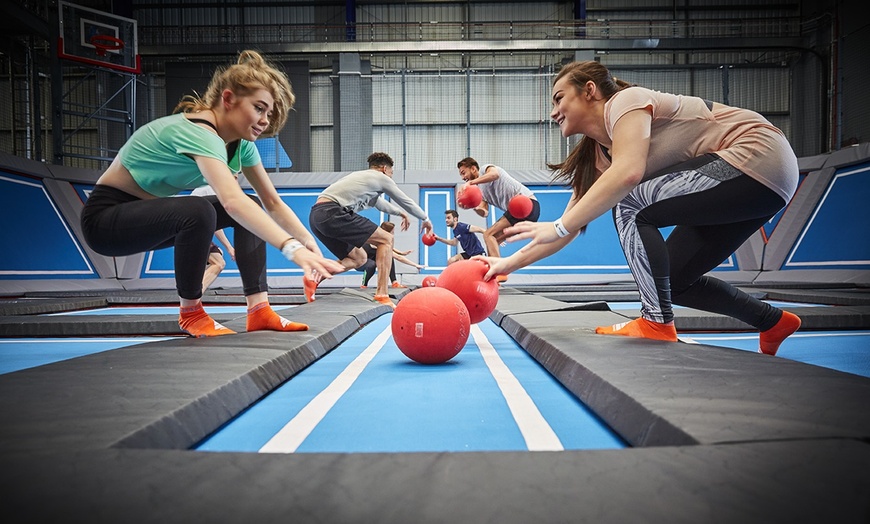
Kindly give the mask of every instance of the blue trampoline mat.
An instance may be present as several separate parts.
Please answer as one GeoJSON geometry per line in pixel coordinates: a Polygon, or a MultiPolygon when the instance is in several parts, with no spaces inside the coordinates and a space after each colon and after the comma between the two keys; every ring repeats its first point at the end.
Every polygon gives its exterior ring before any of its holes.
{"type": "Polygon", "coordinates": [[[391,314],[380,317],[233,420],[194,449],[204,451],[291,452],[397,452],[528,451],[536,446],[520,428],[524,416],[536,416],[535,431],[553,432],[561,449],[620,449],[625,443],[490,319],[476,324],[484,336],[478,340],[473,334],[459,354],[445,364],[424,365],[413,362],[401,353],[390,335],[381,347],[376,340],[388,333],[391,314]],[[285,427],[293,444],[289,451],[285,445],[278,451],[268,445],[282,438],[279,434],[285,427]],[[509,407],[519,388],[521,397],[531,399],[533,406],[509,407]],[[343,377],[360,366],[365,367],[347,384],[343,377]],[[492,366],[490,347],[505,366],[492,366]],[[368,363],[360,364],[360,356],[375,351],[368,363]],[[342,384],[334,394],[336,382],[342,384]]]}
{"type": "Polygon", "coordinates": [[[0,374],[4,374],[83,356],[154,341],[167,340],[173,337],[152,337],[108,338],[37,338],[15,339],[0,339],[0,374]]]}
{"type": "MultiPolygon", "coordinates": [[[[870,331],[818,331],[816,332],[797,332],[784,341],[777,353],[776,358],[783,358],[867,377],[870,377],[870,331]]],[[[704,333],[680,336],[680,340],[690,343],[700,343],[749,351],[757,352],[759,347],[758,334],[743,333],[723,334],[704,333]]]]}

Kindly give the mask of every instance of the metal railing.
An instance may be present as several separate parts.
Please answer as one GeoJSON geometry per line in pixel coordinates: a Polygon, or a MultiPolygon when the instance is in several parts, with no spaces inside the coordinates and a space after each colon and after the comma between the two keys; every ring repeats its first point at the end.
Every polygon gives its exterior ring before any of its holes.
{"type": "Polygon", "coordinates": [[[800,36],[800,20],[796,16],[768,19],[737,19],[646,20],[642,21],[608,20],[513,22],[473,22],[357,23],[353,26],[341,25],[300,25],[296,24],[207,26],[177,25],[139,25],[139,46],[154,46],[226,43],[263,44],[281,44],[353,42],[472,41],[550,40],[579,39],[603,39],[760,38],[783,38],[800,36]]]}

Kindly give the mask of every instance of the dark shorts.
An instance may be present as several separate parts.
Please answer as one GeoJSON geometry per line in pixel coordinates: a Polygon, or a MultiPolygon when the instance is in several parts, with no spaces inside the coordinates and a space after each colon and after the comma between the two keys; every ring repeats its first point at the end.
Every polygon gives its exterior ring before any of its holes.
{"type": "Polygon", "coordinates": [[[222,255],[223,254],[221,249],[213,242],[212,242],[209,248],[209,253],[217,253],[222,255]]]}
{"type": "Polygon", "coordinates": [[[334,202],[318,203],[312,207],[309,217],[309,225],[313,234],[339,259],[343,259],[355,248],[362,247],[375,232],[379,226],[374,222],[334,202]]]}
{"type": "Polygon", "coordinates": [[[481,252],[476,254],[470,254],[466,252],[463,252],[459,254],[461,255],[463,259],[467,260],[473,257],[473,256],[477,256],[480,255],[485,256],[486,254],[485,252],[481,252]]]}
{"type": "Polygon", "coordinates": [[[540,206],[539,202],[535,199],[531,199],[533,205],[533,209],[528,216],[522,219],[518,219],[512,216],[509,211],[506,211],[503,216],[503,218],[506,218],[511,225],[515,225],[519,222],[524,221],[537,222],[540,216],[540,206]]]}

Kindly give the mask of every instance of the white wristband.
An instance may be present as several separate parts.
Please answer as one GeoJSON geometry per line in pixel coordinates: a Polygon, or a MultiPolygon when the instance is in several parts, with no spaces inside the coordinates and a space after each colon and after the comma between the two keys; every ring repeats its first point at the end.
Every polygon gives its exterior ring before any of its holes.
{"type": "Polygon", "coordinates": [[[554,227],[557,234],[560,238],[567,236],[569,232],[562,223],[562,219],[560,218],[554,222],[554,227]]]}
{"type": "Polygon", "coordinates": [[[282,255],[288,260],[293,261],[294,259],[295,252],[300,249],[304,249],[303,244],[296,240],[291,240],[284,244],[281,250],[282,255]]]}

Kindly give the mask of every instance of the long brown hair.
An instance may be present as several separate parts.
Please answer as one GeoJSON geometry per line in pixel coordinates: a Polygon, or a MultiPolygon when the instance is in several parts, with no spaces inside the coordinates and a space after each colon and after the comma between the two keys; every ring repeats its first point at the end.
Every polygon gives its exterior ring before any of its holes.
{"type": "MultiPolygon", "coordinates": [[[[572,187],[576,198],[580,198],[591,186],[597,178],[595,163],[597,142],[587,136],[583,136],[577,145],[563,162],[554,164],[548,164],[549,168],[555,171],[553,181],[566,180],[572,187]]],[[[613,77],[607,68],[596,61],[577,61],[565,65],[559,72],[554,80],[554,84],[566,76],[570,85],[582,93],[587,82],[591,80],[595,83],[605,100],[609,100],[615,93],[633,85],[613,77]]]]}
{"type": "Polygon", "coordinates": [[[273,96],[274,104],[267,129],[263,131],[263,136],[273,136],[282,129],[295,102],[295,97],[290,82],[284,73],[268,62],[257,51],[245,50],[240,53],[237,63],[225,68],[219,68],[214,74],[203,96],[186,94],[174,109],[174,113],[183,112],[197,112],[218,107],[221,101],[221,94],[225,89],[229,89],[238,96],[246,96],[261,88],[268,90],[273,96]]]}

